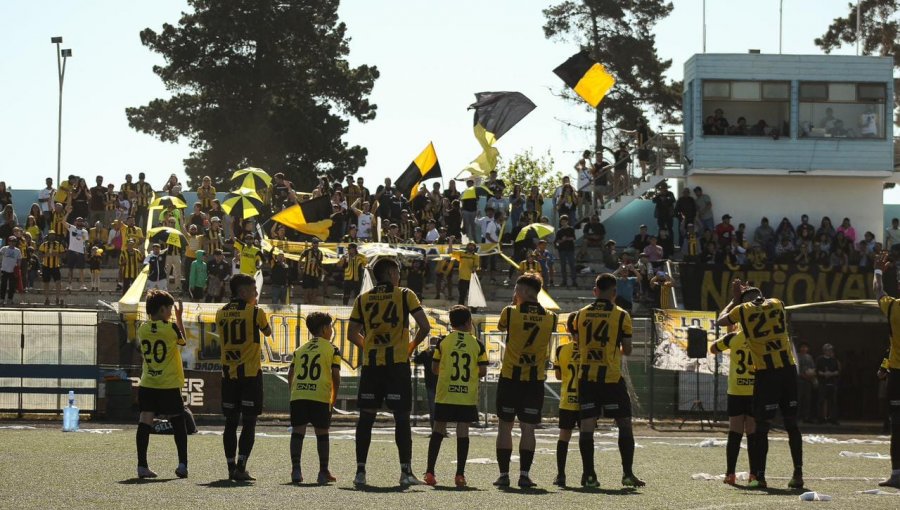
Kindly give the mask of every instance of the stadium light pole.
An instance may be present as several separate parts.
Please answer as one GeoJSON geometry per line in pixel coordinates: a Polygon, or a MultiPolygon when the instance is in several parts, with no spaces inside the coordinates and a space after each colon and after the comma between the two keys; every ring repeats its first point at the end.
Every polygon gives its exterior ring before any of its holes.
{"type": "Polygon", "coordinates": [[[72,49],[61,49],[60,46],[63,41],[61,36],[51,37],[51,43],[56,45],[57,55],[59,92],[58,99],[58,137],[57,174],[56,185],[60,186],[61,170],[61,133],[62,111],[62,99],[66,59],[72,56],[72,49]]]}

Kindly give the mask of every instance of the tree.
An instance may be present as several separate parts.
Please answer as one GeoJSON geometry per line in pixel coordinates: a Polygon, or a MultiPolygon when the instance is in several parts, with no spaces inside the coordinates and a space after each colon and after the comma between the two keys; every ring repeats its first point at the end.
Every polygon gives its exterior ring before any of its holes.
{"type": "MultiPolygon", "coordinates": [[[[895,69],[900,68],[900,44],[898,44],[898,14],[900,7],[895,0],[863,0],[859,6],[861,17],[861,32],[863,36],[860,42],[860,48],[863,55],[877,54],[881,56],[892,56],[895,69]]],[[[823,36],[815,39],[814,43],[828,53],[847,44],[856,44],[859,38],[857,31],[857,5],[853,3],[848,3],[849,12],[847,16],[842,18],[835,18],[823,36]]],[[[899,96],[895,93],[894,108],[896,113],[900,105],[899,96]]],[[[900,126],[900,114],[895,113],[895,124],[900,126]]],[[[895,91],[900,85],[900,80],[895,78],[895,91]]]]}
{"type": "Polygon", "coordinates": [[[536,159],[530,149],[513,156],[508,163],[501,158],[498,164],[498,177],[508,184],[507,190],[512,191],[512,184],[521,184],[523,193],[527,194],[533,186],[537,186],[543,196],[551,196],[562,181],[562,173],[554,168],[554,161],[549,151],[536,159]]]}
{"type": "Polygon", "coordinates": [[[177,27],[164,23],[161,33],[148,28],[139,33],[143,44],[165,58],[165,65],[152,68],[173,95],[168,99],[155,99],[143,106],[125,109],[130,127],[171,143],[187,137],[192,151],[183,163],[193,186],[206,174],[221,183],[236,169],[250,165],[285,174],[299,190],[309,188],[320,174],[339,178],[356,172],[366,161],[367,149],[343,142],[351,117],[363,123],[376,117],[376,106],[367,99],[379,74],[374,66],[351,67],[346,60],[349,50],[346,27],[337,17],[338,0],[188,0],[193,12],[183,13],[177,27]]]}
{"type": "MultiPolygon", "coordinates": [[[[605,132],[612,126],[635,129],[638,118],[645,117],[645,110],[650,109],[666,123],[677,123],[681,107],[681,82],[666,81],[664,74],[671,66],[672,60],[661,60],[657,54],[652,28],[673,10],[672,3],[661,0],[632,0],[625,2],[618,0],[567,0],[543,10],[546,21],[543,28],[546,39],[576,44],[580,50],[587,50],[596,61],[601,63],[615,76],[617,83],[595,110],[594,126],[596,151],[602,151],[605,132]]],[[[566,88],[561,94],[564,98],[584,104],[588,110],[593,109],[566,88]]]]}

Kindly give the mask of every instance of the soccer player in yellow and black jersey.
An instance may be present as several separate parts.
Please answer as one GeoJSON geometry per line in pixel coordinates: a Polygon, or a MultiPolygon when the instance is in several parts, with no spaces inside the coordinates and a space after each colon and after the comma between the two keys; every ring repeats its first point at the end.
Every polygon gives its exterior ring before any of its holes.
{"type": "Polygon", "coordinates": [[[477,245],[473,242],[469,242],[466,247],[466,251],[457,256],[459,261],[458,290],[458,304],[465,305],[467,301],[472,274],[480,269],[480,256],[476,253],[477,245]]]}
{"type": "Polygon", "coordinates": [[[554,364],[555,377],[561,382],[559,413],[559,435],[556,452],[557,472],[553,484],[560,487],[566,487],[566,468],[568,448],[573,429],[578,425],[579,419],[578,386],[578,376],[580,365],[580,358],[578,349],[577,330],[575,323],[576,313],[570,313],[567,320],[567,330],[571,336],[571,341],[565,344],[559,345],[556,350],[556,360],[554,364]]]}
{"type": "Polygon", "coordinates": [[[333,404],[336,398],[340,383],[341,353],[331,342],[334,335],[333,319],[330,314],[322,312],[312,312],[306,318],[307,329],[314,337],[294,351],[292,364],[288,376],[291,391],[290,402],[292,432],[290,440],[290,455],[292,467],[291,479],[294,484],[303,482],[301,467],[302,447],[307,424],[311,424],[315,430],[317,450],[319,458],[319,470],[316,482],[321,485],[336,481],[329,471],[329,431],[333,404]]]}
{"type": "Polygon", "coordinates": [[[782,301],[772,298],[766,299],[760,289],[745,285],[737,278],[732,283],[733,298],[720,315],[717,322],[719,326],[739,325],[748,341],[755,372],[753,403],[753,413],[756,423],[756,437],[754,443],[756,454],[752,456],[756,467],[755,478],[747,485],[752,488],[766,488],[765,474],[770,422],[780,408],[788,438],[794,469],[788,488],[798,489],[803,487],[802,466],[802,437],[797,423],[798,405],[797,372],[791,340],[787,332],[786,313],[782,301]]]}
{"type": "Polygon", "coordinates": [[[743,434],[747,433],[750,473],[756,473],[755,456],[756,452],[755,443],[755,421],[753,417],[753,389],[755,378],[750,347],[742,330],[738,329],[725,335],[710,346],[710,353],[715,354],[729,352],[729,372],[727,396],[727,411],[729,418],[729,430],[726,448],[726,471],[724,483],[735,486],[736,480],[735,471],[743,434]]]}
{"type": "Polygon", "coordinates": [[[888,319],[890,330],[890,349],[887,359],[880,370],[886,370],[888,379],[887,394],[891,424],[890,454],[891,458],[891,476],[886,480],[879,483],[880,486],[900,488],[900,300],[887,295],[884,290],[882,282],[883,272],[889,264],[888,252],[885,252],[877,259],[873,286],[875,295],[878,300],[881,311],[888,319]]]}
{"type": "Polygon", "coordinates": [[[635,445],[632,427],[632,406],[626,383],[622,375],[623,355],[630,355],[632,351],[632,320],[627,311],[615,305],[617,280],[612,274],[601,274],[596,278],[593,293],[595,302],[577,311],[575,321],[579,346],[580,366],[578,394],[581,421],[580,426],[579,445],[583,466],[581,485],[588,488],[600,487],[594,467],[594,450],[593,435],[598,417],[603,416],[614,419],[618,429],[618,445],[623,469],[622,486],[640,487],[646,484],[633,474],[633,461],[635,445]]]}
{"type": "Polygon", "coordinates": [[[347,248],[347,252],[340,260],[338,264],[344,268],[343,291],[343,304],[346,305],[359,294],[367,261],[366,257],[358,252],[358,248],[356,243],[350,243],[347,248]]]}
{"type": "Polygon", "coordinates": [[[456,305],[449,310],[449,319],[452,331],[440,341],[434,352],[431,369],[438,377],[436,388],[434,423],[428,450],[428,462],[424,481],[427,485],[436,486],[435,467],[441,444],[446,434],[447,423],[455,423],[457,435],[457,463],[455,481],[457,487],[466,487],[465,470],[469,447],[468,425],[478,420],[477,408],[479,387],[479,380],[486,375],[488,361],[485,347],[472,334],[472,318],[470,310],[462,305],[456,305]]]}
{"type": "Polygon", "coordinates": [[[539,275],[521,275],[516,282],[512,305],[505,307],[501,312],[497,327],[499,331],[506,332],[506,346],[501,368],[501,373],[497,388],[496,405],[499,422],[496,450],[500,475],[493,485],[499,487],[510,486],[509,467],[512,451],[512,429],[517,418],[521,429],[521,437],[519,446],[520,468],[519,487],[526,489],[536,486],[529,474],[534,457],[536,425],[540,423],[551,338],[557,327],[557,315],[543,308],[538,302],[538,295],[543,285],[539,275]]]}
{"type": "Polygon", "coordinates": [[[263,407],[263,385],[261,367],[261,335],[269,336],[272,332],[265,312],[257,307],[257,291],[255,279],[247,274],[233,275],[230,284],[232,300],[216,313],[216,323],[220,337],[222,376],[222,408],[226,420],[223,441],[230,479],[244,481],[255,480],[245,468],[254,443],[256,421],[263,407]],[[239,421],[243,427],[238,441],[237,432],[239,421]]]}
{"type": "Polygon", "coordinates": [[[356,430],[356,448],[357,470],[353,485],[361,487],[366,485],[366,464],[376,413],[384,401],[394,415],[395,435],[401,466],[400,484],[404,486],[421,484],[411,470],[412,445],[410,419],[411,401],[411,375],[409,356],[430,333],[430,325],[417,296],[411,290],[399,286],[401,269],[395,260],[383,258],[375,264],[373,271],[377,286],[355,298],[348,325],[348,339],[362,350],[363,364],[359,381],[358,400],[360,415],[356,430]],[[410,314],[417,324],[415,339],[409,341],[410,314]]]}
{"type": "Polygon", "coordinates": [[[172,425],[178,458],[178,465],[174,473],[180,478],[187,478],[187,434],[184,417],[184,404],[180,393],[185,382],[180,347],[185,345],[182,317],[183,306],[180,302],[176,305],[172,296],[167,292],[154,289],[148,292],[146,300],[146,310],[150,320],[142,324],[137,331],[138,347],[143,359],[138,396],[140,415],[136,436],[138,462],[137,473],[138,478],[156,478],[157,474],[148,468],[147,453],[155,416],[159,414],[169,415],[169,421],[172,425]],[[170,322],[174,310],[175,324],[170,322]]]}

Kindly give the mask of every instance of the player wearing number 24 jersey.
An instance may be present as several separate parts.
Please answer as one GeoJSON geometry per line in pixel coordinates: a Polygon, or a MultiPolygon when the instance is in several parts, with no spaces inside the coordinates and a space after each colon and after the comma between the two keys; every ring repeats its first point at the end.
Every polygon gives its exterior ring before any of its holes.
{"type": "Polygon", "coordinates": [[[885,293],[882,280],[884,270],[891,264],[888,252],[884,252],[876,262],[873,283],[873,289],[881,311],[887,318],[890,329],[890,348],[887,356],[882,365],[879,376],[887,378],[887,396],[889,404],[889,414],[891,421],[890,456],[891,458],[891,475],[885,480],[879,483],[879,486],[900,488],[900,300],[890,296],[885,293]]]}

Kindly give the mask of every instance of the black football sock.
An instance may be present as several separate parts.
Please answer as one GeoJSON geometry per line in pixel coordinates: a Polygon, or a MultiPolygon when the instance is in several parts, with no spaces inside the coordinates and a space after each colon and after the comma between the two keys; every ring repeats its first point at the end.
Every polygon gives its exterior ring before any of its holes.
{"type": "Polygon", "coordinates": [[[633,476],[633,462],[635,447],[635,442],[632,429],[630,428],[625,429],[621,428],[619,430],[618,443],[622,464],[624,476],[633,476]]]}
{"type": "Polygon", "coordinates": [[[139,423],[137,428],[136,437],[136,442],[138,462],[138,467],[148,467],[147,454],[152,427],[143,423],[139,423]]]}
{"type": "Polygon", "coordinates": [[[757,469],[756,475],[758,478],[765,479],[765,475],[767,459],[768,442],[769,422],[767,421],[759,421],[757,423],[755,444],[757,453],[755,461],[757,469]]]}
{"type": "Polygon", "coordinates": [[[900,470],[900,417],[896,414],[891,417],[891,429],[890,450],[892,471],[900,470]]]}
{"type": "Polygon", "coordinates": [[[320,471],[328,471],[329,467],[330,447],[330,440],[328,432],[316,436],[317,453],[319,457],[320,471]]]}
{"type": "Polygon", "coordinates": [[[246,467],[246,462],[249,457],[255,442],[255,438],[256,416],[244,416],[242,422],[242,428],[239,440],[238,457],[239,463],[242,467],[246,467]]]}
{"type": "Polygon", "coordinates": [[[169,421],[173,428],[174,440],[176,447],[178,459],[178,462],[187,466],[188,453],[187,442],[188,444],[187,434],[184,416],[183,413],[170,418],[169,421]]]}
{"type": "Polygon", "coordinates": [[[302,448],[304,439],[304,435],[293,431],[290,437],[290,447],[289,445],[290,457],[292,466],[299,467],[301,463],[302,453],[302,448]]]}
{"type": "Polygon", "coordinates": [[[223,434],[223,443],[225,456],[228,462],[229,469],[233,469],[235,466],[235,460],[237,452],[238,443],[237,434],[237,430],[240,419],[240,414],[232,414],[226,416],[226,422],[223,434]]]}
{"type": "Polygon", "coordinates": [[[565,476],[568,448],[569,443],[566,441],[558,440],[557,445],[556,455],[557,465],[557,475],[565,476]]]}
{"type": "Polygon", "coordinates": [[[457,466],[456,475],[464,475],[469,449],[470,441],[469,437],[457,437],[457,466]]]}
{"type": "Polygon", "coordinates": [[[535,452],[532,450],[525,450],[520,448],[519,452],[520,458],[520,471],[522,476],[529,476],[530,470],[533,463],[535,452]]]}
{"type": "Polygon", "coordinates": [[[726,453],[726,474],[734,474],[740,450],[742,438],[743,436],[741,432],[729,431],[727,438],[726,453]]]}
{"type": "Polygon", "coordinates": [[[430,437],[427,458],[427,465],[426,472],[434,474],[436,462],[440,450],[441,444],[444,438],[443,434],[433,431],[430,437]]]}
{"type": "Polygon", "coordinates": [[[373,413],[361,412],[358,421],[356,429],[356,450],[357,472],[364,472],[372,436],[372,429],[375,422],[376,415],[373,413]]]}
{"type": "Polygon", "coordinates": [[[402,466],[406,466],[406,470],[410,470],[409,465],[411,464],[412,450],[412,437],[410,419],[408,414],[404,413],[395,413],[395,441],[397,445],[399,461],[402,466]]]}
{"type": "Polygon", "coordinates": [[[497,448],[496,451],[497,460],[498,460],[499,471],[501,475],[508,475],[509,471],[510,462],[512,453],[512,449],[502,448],[497,448]]]}
{"type": "Polygon", "coordinates": [[[795,418],[785,419],[785,428],[788,435],[790,451],[793,463],[795,475],[802,474],[803,458],[803,448],[802,435],[800,431],[795,418]]]}
{"type": "Polygon", "coordinates": [[[582,475],[595,475],[594,460],[594,447],[593,432],[585,432],[579,432],[579,448],[581,455],[583,468],[582,469],[582,475]]]}
{"type": "Polygon", "coordinates": [[[755,474],[758,468],[757,457],[757,450],[756,443],[758,439],[756,431],[753,433],[747,435],[747,452],[749,467],[749,474],[755,474]]]}

